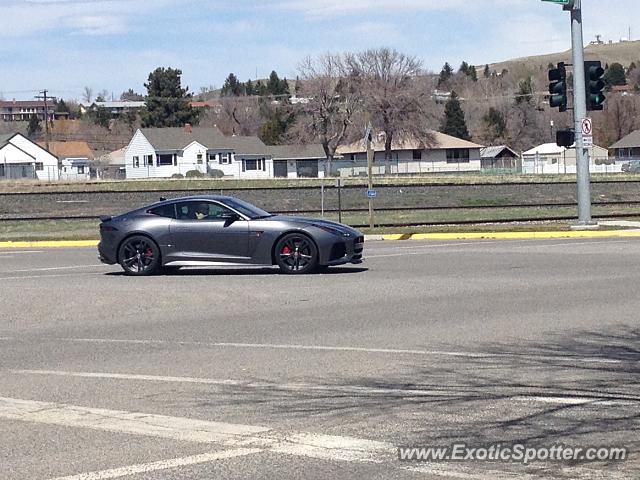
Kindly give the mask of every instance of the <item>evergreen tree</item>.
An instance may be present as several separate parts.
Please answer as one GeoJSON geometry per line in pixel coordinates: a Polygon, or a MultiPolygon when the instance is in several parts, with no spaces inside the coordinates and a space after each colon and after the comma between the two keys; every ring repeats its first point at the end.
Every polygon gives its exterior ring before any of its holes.
{"type": "Polygon", "coordinates": [[[180,127],[187,123],[198,124],[198,111],[192,109],[191,104],[192,94],[185,88],[181,86],[182,70],[162,67],[157,69],[149,74],[148,81],[145,85],[148,92],[145,108],[141,112],[142,127],[180,127]]]}
{"type": "Polygon", "coordinates": [[[453,75],[453,70],[449,63],[447,62],[446,62],[443,67],[440,73],[437,88],[439,88],[444,85],[446,85],[453,75]]]}
{"type": "MultiPolygon", "coordinates": [[[[272,71],[268,80],[266,88],[269,95],[275,96],[285,94],[284,87],[285,87],[286,79],[283,82],[275,71],[272,71]]],[[[287,92],[288,90],[288,84],[287,86],[287,92]]]]}
{"type": "Polygon", "coordinates": [[[463,61],[459,69],[459,73],[461,73],[468,76],[469,74],[469,64],[465,61],[463,61]]]}
{"type": "Polygon", "coordinates": [[[60,99],[55,105],[55,112],[60,113],[69,113],[70,115],[70,110],[68,106],[66,104],[63,99],[60,99]]]}
{"type": "Polygon", "coordinates": [[[444,116],[440,129],[442,133],[466,140],[470,140],[470,135],[467,126],[464,113],[459,102],[458,95],[452,91],[451,98],[446,102],[444,116]]]}
{"type": "Polygon", "coordinates": [[[250,78],[245,84],[244,87],[245,95],[250,96],[256,95],[255,87],[254,87],[253,83],[250,78]]]}
{"type": "Polygon", "coordinates": [[[289,115],[283,114],[282,109],[277,109],[271,118],[261,126],[260,137],[263,142],[268,145],[276,145],[281,143],[282,139],[290,125],[293,123],[293,115],[289,115]]]}
{"type": "Polygon", "coordinates": [[[608,87],[614,86],[627,85],[625,69],[621,64],[616,62],[617,63],[612,63],[608,69],[606,69],[604,76],[604,80],[608,87]]]}
{"type": "Polygon", "coordinates": [[[30,139],[35,139],[36,136],[41,132],[42,128],[40,124],[40,120],[38,116],[33,113],[30,117],[29,122],[27,128],[27,134],[30,139]]]}
{"type": "Polygon", "coordinates": [[[519,82],[518,90],[516,96],[516,104],[529,103],[533,97],[534,89],[533,78],[530,76],[525,79],[519,82]]]}
{"type": "Polygon", "coordinates": [[[487,139],[491,142],[495,141],[497,139],[503,139],[506,137],[507,125],[504,115],[498,110],[492,107],[488,111],[482,118],[487,139]]]}
{"type": "Polygon", "coordinates": [[[491,74],[490,69],[488,64],[486,64],[484,70],[483,74],[484,78],[490,78],[491,74]]]}
{"type": "Polygon", "coordinates": [[[240,96],[243,92],[243,88],[242,84],[234,74],[230,73],[226,79],[221,90],[221,96],[240,96]]]}
{"type": "Polygon", "coordinates": [[[290,90],[288,82],[286,78],[285,77],[281,83],[280,90],[282,95],[290,95],[290,90]]]}
{"type": "Polygon", "coordinates": [[[478,80],[477,71],[475,66],[470,66],[468,71],[468,75],[471,80],[475,82],[479,81],[478,80]]]}
{"type": "Polygon", "coordinates": [[[91,111],[90,116],[95,125],[98,125],[104,128],[108,128],[110,123],[111,117],[110,113],[108,109],[102,106],[99,106],[91,111]]]}

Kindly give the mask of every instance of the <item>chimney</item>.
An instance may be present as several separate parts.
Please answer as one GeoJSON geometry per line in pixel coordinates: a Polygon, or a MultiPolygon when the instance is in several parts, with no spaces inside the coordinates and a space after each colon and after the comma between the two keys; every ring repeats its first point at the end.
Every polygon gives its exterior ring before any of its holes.
{"type": "Polygon", "coordinates": [[[189,123],[185,123],[184,128],[184,132],[186,135],[190,135],[192,132],[192,125],[189,123]]]}

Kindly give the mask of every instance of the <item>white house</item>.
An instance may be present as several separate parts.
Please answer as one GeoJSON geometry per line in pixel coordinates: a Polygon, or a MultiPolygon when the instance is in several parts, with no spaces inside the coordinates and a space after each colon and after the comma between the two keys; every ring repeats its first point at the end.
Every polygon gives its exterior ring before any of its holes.
{"type": "MultiPolygon", "coordinates": [[[[522,154],[522,173],[527,174],[576,174],[576,152],[575,148],[569,148],[561,147],[553,143],[546,143],[533,148],[527,151],[522,154]]],[[[608,150],[602,147],[595,145],[588,149],[589,152],[590,168],[591,173],[612,173],[621,171],[621,164],[616,165],[613,159],[609,159],[608,150]]]]}
{"type": "Polygon", "coordinates": [[[59,171],[58,158],[44,148],[33,142],[21,134],[16,133],[7,135],[0,135],[0,179],[36,179],[46,181],[51,181],[58,180],[59,176],[59,171]]]}
{"type": "MultiPolygon", "coordinates": [[[[69,181],[85,181],[91,179],[91,163],[94,159],[94,153],[86,141],[50,141],[48,150],[58,158],[60,167],[59,176],[60,180],[69,181]]],[[[40,146],[45,146],[41,141],[40,146]]]]}
{"type": "MultiPolygon", "coordinates": [[[[383,134],[379,135],[373,142],[374,153],[374,174],[411,174],[432,173],[479,172],[481,168],[480,150],[483,146],[438,132],[432,132],[432,141],[428,142],[413,138],[402,138],[394,139],[392,143],[392,160],[385,160],[385,139],[383,134]]],[[[352,144],[339,147],[336,152],[343,158],[332,161],[332,170],[342,176],[353,176],[366,175],[367,167],[367,156],[364,141],[359,141],[352,144]]]]}
{"type": "Polygon", "coordinates": [[[218,171],[227,176],[246,179],[273,178],[273,162],[264,143],[258,137],[224,136],[217,128],[200,128],[187,125],[183,128],[150,128],[137,130],[125,152],[126,179],[155,178],[169,178],[178,174],[186,176],[189,171],[196,170],[206,175],[212,175],[218,171]]]}

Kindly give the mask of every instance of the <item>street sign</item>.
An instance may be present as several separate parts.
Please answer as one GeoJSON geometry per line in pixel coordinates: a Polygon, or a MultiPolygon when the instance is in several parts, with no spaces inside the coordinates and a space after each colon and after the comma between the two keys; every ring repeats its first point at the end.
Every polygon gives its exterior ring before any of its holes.
{"type": "Polygon", "coordinates": [[[377,194],[376,190],[370,189],[368,190],[367,191],[367,198],[371,199],[376,198],[377,194]]]}
{"type": "Polygon", "coordinates": [[[593,124],[591,118],[583,118],[581,121],[581,128],[583,140],[583,147],[587,148],[593,146],[593,124]]]}

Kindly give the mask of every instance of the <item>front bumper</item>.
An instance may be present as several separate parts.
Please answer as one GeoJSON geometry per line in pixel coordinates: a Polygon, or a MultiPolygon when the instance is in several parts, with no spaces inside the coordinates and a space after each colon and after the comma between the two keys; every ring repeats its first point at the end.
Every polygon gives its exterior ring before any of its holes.
{"type": "Polygon", "coordinates": [[[364,244],[364,236],[357,236],[359,237],[340,240],[334,243],[331,247],[326,257],[322,263],[324,265],[331,266],[349,264],[361,264],[364,260],[363,256],[364,244]]]}

